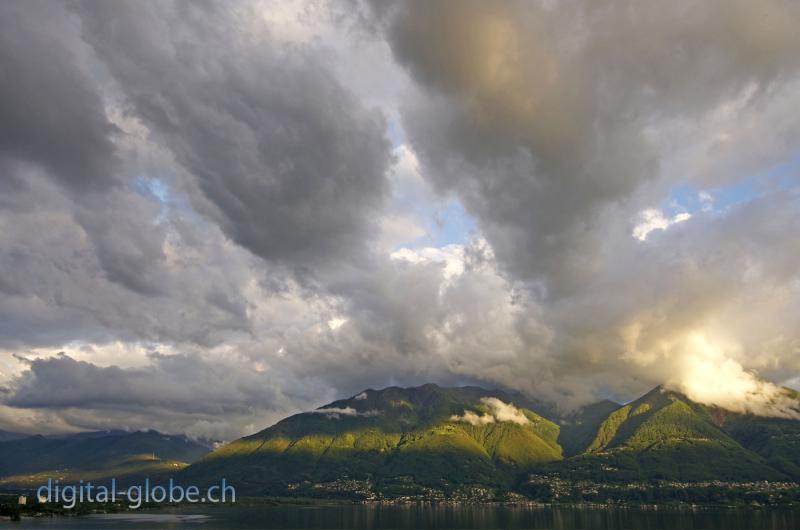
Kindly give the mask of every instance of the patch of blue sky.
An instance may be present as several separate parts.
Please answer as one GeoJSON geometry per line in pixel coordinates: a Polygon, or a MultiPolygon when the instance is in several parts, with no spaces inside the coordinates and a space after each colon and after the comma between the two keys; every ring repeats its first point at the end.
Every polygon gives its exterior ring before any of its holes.
{"type": "Polygon", "coordinates": [[[153,221],[157,224],[166,221],[170,210],[176,202],[168,184],[161,178],[140,176],[133,179],[131,186],[135,191],[143,196],[155,201],[159,203],[160,207],[159,216],[153,221]]]}
{"type": "Polygon", "coordinates": [[[434,224],[433,228],[429,233],[433,237],[432,246],[441,247],[453,244],[465,244],[476,230],[476,223],[474,218],[467,213],[460,201],[456,199],[452,198],[445,203],[444,207],[439,210],[433,220],[434,224]]]}
{"type": "Polygon", "coordinates": [[[393,147],[397,147],[407,142],[405,132],[399,120],[392,118],[388,122],[386,131],[391,143],[393,147]]]}
{"type": "MultiPolygon", "coordinates": [[[[426,234],[412,241],[406,241],[397,245],[396,249],[403,248],[442,247],[453,244],[466,244],[476,231],[477,224],[474,218],[468,214],[459,200],[453,197],[439,201],[424,200],[420,202],[420,197],[412,191],[407,193],[402,190],[396,190],[400,192],[394,198],[395,205],[405,211],[412,213],[417,220],[424,228],[426,234]]],[[[386,133],[395,149],[407,143],[407,138],[401,122],[396,118],[390,118],[387,123],[386,133]]]]}
{"type": "Polygon", "coordinates": [[[800,154],[763,172],[754,174],[729,185],[706,189],[701,189],[690,183],[682,183],[672,188],[662,207],[666,214],[672,216],[685,212],[692,214],[703,211],[710,211],[716,213],[722,213],[735,206],[749,202],[770,192],[800,188],[800,154]]]}
{"type": "Polygon", "coordinates": [[[139,176],[134,179],[132,185],[133,189],[145,196],[155,199],[161,203],[164,204],[168,203],[170,199],[169,187],[163,179],[156,177],[149,177],[139,176]]]}
{"type": "MultiPolygon", "coordinates": [[[[454,197],[443,201],[418,203],[411,207],[411,212],[419,224],[424,228],[425,234],[413,240],[404,241],[396,245],[395,250],[402,248],[415,248],[434,247],[439,248],[449,245],[465,245],[476,231],[477,224],[474,218],[468,214],[459,200],[454,197]]],[[[401,204],[406,201],[397,201],[401,204]]]]}

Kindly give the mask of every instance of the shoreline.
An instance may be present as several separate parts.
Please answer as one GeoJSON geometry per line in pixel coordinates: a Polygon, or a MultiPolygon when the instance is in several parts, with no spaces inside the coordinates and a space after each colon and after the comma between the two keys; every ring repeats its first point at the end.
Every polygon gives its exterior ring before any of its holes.
{"type": "MultiPolygon", "coordinates": [[[[135,509],[118,505],[102,506],[84,504],[72,509],[66,509],[59,506],[38,505],[22,506],[18,514],[22,518],[68,518],[118,514],[131,516],[147,514],[180,512],[194,508],[209,512],[237,509],[280,507],[348,507],[387,508],[455,508],[468,509],[472,508],[546,510],[608,511],[613,510],[651,512],[691,512],[714,511],[775,512],[789,512],[800,511],[800,505],[768,505],[675,503],[606,503],[584,502],[549,503],[534,501],[484,501],[444,500],[438,499],[406,501],[380,500],[311,499],[307,498],[244,497],[241,502],[227,504],[195,503],[154,504],[135,509]]],[[[2,518],[6,520],[20,520],[3,513],[2,518]]]]}

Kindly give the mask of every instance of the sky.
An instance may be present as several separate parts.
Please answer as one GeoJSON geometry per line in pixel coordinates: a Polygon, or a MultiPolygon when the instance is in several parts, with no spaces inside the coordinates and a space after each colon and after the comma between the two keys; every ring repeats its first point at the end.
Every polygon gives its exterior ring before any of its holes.
{"type": "Polygon", "coordinates": [[[570,411],[602,397],[626,401],[659,384],[706,404],[771,416],[800,417],[800,406],[780,388],[800,388],[800,22],[800,4],[788,1],[607,1],[259,2],[158,1],[132,2],[9,0],[0,3],[0,429],[26,432],[143,429],[225,440],[258,431],[285,416],[372,388],[428,383],[513,389],[570,411]]]}

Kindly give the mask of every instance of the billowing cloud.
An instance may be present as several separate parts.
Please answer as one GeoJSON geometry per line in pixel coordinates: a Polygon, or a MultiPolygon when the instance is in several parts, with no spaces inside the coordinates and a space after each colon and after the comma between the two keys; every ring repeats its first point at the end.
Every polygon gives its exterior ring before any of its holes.
{"type": "Polygon", "coordinates": [[[475,426],[491,424],[492,423],[509,422],[521,425],[526,425],[531,422],[520,410],[510,403],[506,403],[494,397],[483,397],[479,401],[488,407],[488,411],[480,414],[472,411],[464,411],[464,415],[453,415],[450,419],[451,421],[468,423],[475,426]]]}
{"type": "MultiPolygon", "coordinates": [[[[685,357],[665,345],[680,343],[699,332],[737,345],[716,362],[739,364],[746,373],[785,380],[775,367],[795,367],[791,347],[782,352],[774,345],[794,342],[797,321],[785,312],[798,304],[798,267],[789,263],[786,247],[796,247],[790,234],[798,216],[796,154],[800,122],[789,109],[797,102],[800,64],[794,51],[800,44],[792,25],[800,19],[798,6],[784,2],[718,4],[689,2],[675,4],[508,2],[437,2],[374,7],[375,18],[398,60],[424,89],[424,95],[404,101],[404,125],[424,172],[439,192],[457,195],[476,218],[497,259],[499,271],[529,293],[549,342],[523,341],[519,358],[535,359],[527,373],[543,370],[547,375],[521,387],[564,402],[585,400],[604,387],[627,393],[637,387],[681,377],[685,357]],[[789,223],[780,229],[766,212],[789,223]],[[765,312],[754,318],[753,303],[765,312]]],[[[749,399],[743,390],[730,395],[728,401],[749,399]]]]}
{"type": "Polygon", "coordinates": [[[263,423],[277,420],[298,396],[284,395],[274,380],[276,374],[257,369],[245,358],[220,359],[202,355],[165,355],[150,351],[148,364],[138,367],[99,366],[64,354],[27,361],[27,368],[15,383],[14,393],[4,400],[7,407],[41,411],[67,420],[67,424],[83,430],[102,429],[112,427],[132,429],[156,428],[164,432],[185,432],[195,436],[225,439],[242,430],[260,429],[263,423]]]}
{"type": "Polygon", "coordinates": [[[153,141],[165,144],[177,163],[192,176],[187,184],[194,206],[217,222],[229,237],[264,258],[312,270],[319,259],[343,258],[362,249],[376,229],[374,222],[388,188],[385,174],[390,157],[383,116],[377,111],[364,107],[330,71],[321,52],[279,45],[273,40],[255,5],[239,5],[178,3],[171,6],[108,4],[78,4],[75,10],[80,17],[84,37],[117,82],[122,102],[147,130],[153,141]],[[127,19],[126,27],[114,27],[110,20],[127,19]],[[232,27],[239,31],[239,38],[229,38],[232,27]]]}
{"type": "Polygon", "coordinates": [[[696,334],[689,337],[687,343],[678,346],[684,350],[676,355],[679,359],[678,367],[672,379],[666,382],[667,386],[683,392],[690,399],[737,412],[800,419],[800,403],[783,388],[772,383],[759,379],[756,374],[746,371],[738,361],[726,354],[721,346],[710,341],[704,335],[696,334]]]}
{"type": "MultiPolygon", "coordinates": [[[[429,170],[428,175],[440,189],[458,193],[470,211],[481,219],[484,232],[505,266],[521,277],[546,280],[551,293],[585,288],[598,254],[597,227],[606,208],[617,207],[647,186],[657,189],[660,163],[682,145],[666,131],[675,121],[694,122],[749,93],[748,107],[763,104],[781,89],[772,84],[794,76],[800,63],[794,51],[800,42],[791,22],[800,17],[797,6],[779,1],[756,6],[742,1],[721,10],[719,4],[687,2],[681,7],[664,4],[508,2],[444,2],[401,4],[381,15],[395,56],[430,93],[406,105],[405,125],[413,145],[429,170]]],[[[730,141],[718,150],[731,151],[736,142],[730,141]]]]}
{"type": "MultiPolygon", "coordinates": [[[[0,139],[0,189],[9,192],[25,188],[25,179],[16,173],[27,165],[45,171],[62,184],[65,190],[82,194],[107,187],[115,181],[118,160],[114,144],[115,135],[119,132],[105,114],[102,90],[92,78],[85,61],[87,49],[78,37],[79,29],[74,18],[67,15],[61,6],[35,0],[31,2],[7,2],[0,7],[0,62],[5,80],[0,89],[0,119],[3,123],[0,139]]],[[[0,199],[4,206],[14,204],[0,199]]],[[[9,198],[11,193],[3,193],[4,197],[9,198]]]]}
{"type": "MultiPolygon", "coordinates": [[[[754,413],[792,416],[797,408],[778,388],[800,378],[800,177],[798,173],[800,85],[800,8],[791,2],[418,2],[342,7],[324,2],[290,4],[262,2],[48,3],[9,1],[0,6],[0,69],[8,80],[0,91],[0,333],[0,427],[32,430],[145,427],[227,438],[256,431],[275,419],[374,387],[430,382],[508,387],[570,408],[604,396],[627,398],[662,383],[706,403],[754,413]],[[726,374],[706,386],[707,373],[726,374]]],[[[491,410],[473,421],[508,421],[497,404],[484,403],[491,410]]]]}

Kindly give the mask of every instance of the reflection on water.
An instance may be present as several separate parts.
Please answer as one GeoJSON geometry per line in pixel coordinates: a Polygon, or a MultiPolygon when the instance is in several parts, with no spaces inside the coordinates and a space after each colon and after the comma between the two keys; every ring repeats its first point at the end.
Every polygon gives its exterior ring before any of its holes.
{"type": "Polygon", "coordinates": [[[106,523],[126,523],[130,522],[137,523],[150,523],[151,525],[155,523],[200,523],[210,521],[210,516],[203,514],[188,514],[169,512],[146,513],[130,512],[125,513],[105,514],[95,514],[86,516],[87,521],[100,520],[106,523]]]}
{"type": "Polygon", "coordinates": [[[404,506],[356,505],[330,505],[326,506],[251,506],[188,507],[177,509],[166,509],[155,512],[136,512],[85,517],[42,519],[25,519],[14,528],[125,529],[168,529],[187,528],[208,530],[223,529],[350,529],[359,528],[380,530],[397,529],[553,529],[568,530],[579,529],[630,530],[671,529],[755,529],[794,530],[800,528],[800,511],[743,509],[731,510],[669,510],[550,508],[483,506],[410,505],[404,506]]]}

